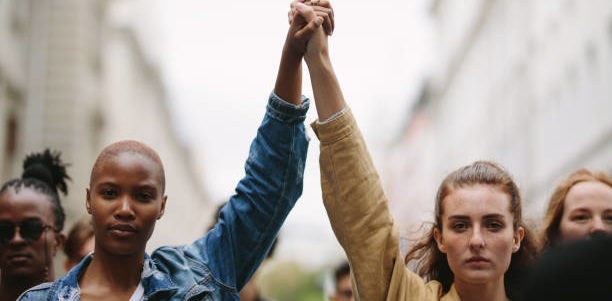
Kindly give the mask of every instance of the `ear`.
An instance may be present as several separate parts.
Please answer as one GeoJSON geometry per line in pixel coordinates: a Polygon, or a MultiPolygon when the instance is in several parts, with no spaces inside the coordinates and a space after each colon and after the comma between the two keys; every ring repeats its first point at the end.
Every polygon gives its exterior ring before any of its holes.
{"type": "Polygon", "coordinates": [[[88,188],[86,188],[86,209],[88,213],[89,214],[91,215],[92,214],[91,203],[91,196],[90,189],[88,188]]]}
{"type": "Polygon", "coordinates": [[[66,239],[66,236],[62,233],[55,233],[54,238],[54,244],[52,250],[52,256],[55,256],[58,250],[58,249],[62,247],[66,239]]]}
{"type": "Polygon", "coordinates": [[[513,253],[515,253],[520,249],[521,243],[525,235],[525,231],[523,227],[521,226],[520,225],[518,229],[515,233],[513,237],[513,250],[512,248],[513,253]]]}
{"type": "Polygon", "coordinates": [[[437,246],[440,251],[440,252],[445,253],[447,252],[447,250],[443,242],[442,235],[440,231],[439,231],[437,227],[434,227],[433,231],[434,239],[436,240],[437,246]]]}
{"type": "Polygon", "coordinates": [[[157,217],[158,220],[162,217],[165,211],[165,207],[167,199],[167,197],[165,194],[162,199],[162,201],[160,211],[157,217]]]}

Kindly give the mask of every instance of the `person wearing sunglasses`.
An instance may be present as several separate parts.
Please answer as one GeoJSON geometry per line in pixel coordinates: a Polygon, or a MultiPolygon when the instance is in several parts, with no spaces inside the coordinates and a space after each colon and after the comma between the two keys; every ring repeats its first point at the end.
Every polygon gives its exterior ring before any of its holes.
{"type": "Polygon", "coordinates": [[[54,279],[53,258],[62,244],[65,238],[61,232],[64,226],[65,214],[60,202],[58,190],[66,194],[67,190],[66,180],[70,179],[66,172],[66,165],[61,161],[59,153],[54,153],[47,149],[43,152],[32,154],[26,157],[23,164],[24,168],[21,178],[13,179],[4,183],[0,189],[0,300],[14,300],[25,290],[41,283],[54,279]]]}

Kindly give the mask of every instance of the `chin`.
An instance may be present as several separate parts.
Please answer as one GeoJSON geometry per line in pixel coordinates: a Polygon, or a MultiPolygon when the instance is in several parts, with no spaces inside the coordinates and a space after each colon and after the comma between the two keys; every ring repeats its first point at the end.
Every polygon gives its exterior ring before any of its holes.
{"type": "Polygon", "coordinates": [[[496,274],[491,271],[480,270],[478,271],[469,271],[462,274],[462,277],[463,281],[468,283],[475,284],[484,284],[490,282],[499,278],[501,276],[496,274]]]}
{"type": "Polygon", "coordinates": [[[3,270],[3,274],[4,274],[10,278],[35,278],[39,276],[41,271],[35,271],[30,267],[21,267],[17,268],[7,269],[3,270]]]}
{"type": "Polygon", "coordinates": [[[140,252],[145,249],[143,247],[137,246],[132,242],[129,243],[126,242],[122,243],[114,243],[110,245],[108,245],[106,249],[108,253],[109,253],[116,256],[132,256],[140,252]]]}

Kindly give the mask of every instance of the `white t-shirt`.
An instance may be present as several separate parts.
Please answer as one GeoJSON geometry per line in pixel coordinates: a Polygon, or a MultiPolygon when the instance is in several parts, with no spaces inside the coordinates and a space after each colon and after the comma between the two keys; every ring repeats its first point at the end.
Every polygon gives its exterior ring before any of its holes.
{"type": "Polygon", "coordinates": [[[140,281],[137,287],[132,295],[129,300],[130,301],[139,301],[143,300],[144,294],[144,289],[140,281]]]}

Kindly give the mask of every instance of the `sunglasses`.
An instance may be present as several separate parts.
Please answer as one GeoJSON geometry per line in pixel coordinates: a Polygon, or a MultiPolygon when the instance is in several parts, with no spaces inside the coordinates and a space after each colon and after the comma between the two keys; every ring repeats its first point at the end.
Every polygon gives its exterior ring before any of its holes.
{"type": "Polygon", "coordinates": [[[0,222],[0,245],[6,244],[13,239],[15,234],[16,228],[18,228],[20,236],[25,240],[30,242],[37,241],[41,236],[44,231],[48,229],[55,229],[53,226],[44,224],[38,220],[27,220],[17,224],[10,223],[4,222],[0,222]]]}

